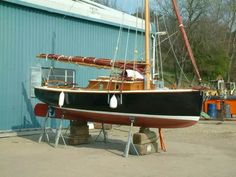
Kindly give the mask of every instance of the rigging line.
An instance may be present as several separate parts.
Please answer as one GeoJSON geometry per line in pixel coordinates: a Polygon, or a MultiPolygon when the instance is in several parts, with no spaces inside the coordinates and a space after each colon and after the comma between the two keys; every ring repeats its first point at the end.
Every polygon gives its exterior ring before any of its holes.
{"type": "MultiPolygon", "coordinates": [[[[71,12],[71,10],[74,6],[76,2],[77,1],[73,1],[72,5],[71,5],[67,11],[67,13],[71,12]]],[[[54,67],[53,61],[51,61],[50,64],[51,66],[49,67],[54,67]]],[[[62,17],[63,21],[68,15],[66,14],[62,17]]],[[[47,62],[47,58],[46,56],[46,60],[47,62]]],[[[54,52],[54,51],[53,50],[53,52],[54,52]]]]}
{"type": "MultiPolygon", "coordinates": [[[[164,42],[170,38],[171,38],[175,35],[178,34],[179,36],[179,32],[177,31],[175,32],[170,35],[168,35],[170,36],[166,38],[160,42],[160,44],[164,43],[164,42]]],[[[144,52],[140,53],[138,56],[137,54],[137,59],[139,57],[143,57],[141,56],[145,53],[144,52]]],[[[172,49],[168,50],[167,54],[168,53],[170,53],[168,52],[172,49]]],[[[175,38],[174,42],[174,44],[176,40],[175,38]]],[[[167,58],[165,56],[165,59],[163,61],[167,58]]],[[[159,46],[159,44],[156,45],[159,46]]]]}
{"type": "Polygon", "coordinates": [[[121,41],[121,37],[123,30],[123,25],[121,26],[120,27],[117,40],[115,50],[115,52],[112,60],[113,64],[112,62],[111,73],[110,73],[111,75],[114,70],[115,61],[116,61],[119,49],[120,41],[121,41]]]}
{"type": "MultiPolygon", "coordinates": [[[[128,50],[129,41],[130,31],[130,27],[128,27],[128,32],[126,42],[125,56],[124,59],[124,65],[122,69],[124,72],[126,69],[127,56],[128,50]]],[[[123,85],[124,79],[124,74],[125,74],[123,71],[122,76],[122,81],[120,89],[120,92],[122,92],[123,85]]],[[[117,79],[120,77],[117,75],[116,79],[117,79]]],[[[115,83],[115,88],[117,84],[118,83],[115,83]]]]}
{"type": "MultiPolygon", "coordinates": [[[[182,68],[184,68],[184,64],[187,58],[188,53],[186,51],[184,57],[181,58],[181,62],[182,68]]],[[[181,75],[184,74],[181,70],[180,74],[180,78],[177,80],[181,81],[181,75]]],[[[179,87],[181,83],[179,81],[177,87],[179,87]]],[[[189,84],[192,85],[192,84],[193,83],[189,84]]]]}
{"type": "Polygon", "coordinates": [[[170,10],[169,12],[168,10],[170,9],[171,3],[170,5],[169,0],[168,1],[167,3],[167,0],[163,0],[165,1],[162,1],[162,8],[163,10],[161,11],[165,11],[162,13],[168,15],[166,16],[171,16],[170,10]],[[168,5],[168,3],[169,3],[169,4],[168,5]]]}
{"type": "Polygon", "coordinates": [[[200,84],[202,80],[197,66],[195,58],[193,54],[192,49],[189,42],[186,32],[184,28],[183,21],[181,16],[179,12],[178,6],[176,0],[172,0],[172,4],[174,11],[175,15],[176,15],[180,30],[185,46],[187,51],[189,55],[189,59],[190,59],[194,69],[196,75],[197,75],[199,82],[200,84]]]}
{"type": "MultiPolygon", "coordinates": [[[[168,37],[170,46],[173,54],[178,66],[183,74],[183,75],[188,82],[191,83],[185,74],[182,67],[181,67],[175,52],[174,49],[173,45],[169,37],[168,37]]],[[[164,15],[163,17],[163,20],[164,26],[166,30],[167,31],[167,27],[164,15]]],[[[168,32],[167,33],[167,37],[168,35],[169,36],[168,32]]]]}
{"type": "MultiPolygon", "coordinates": [[[[126,42],[126,46],[124,60],[124,65],[122,69],[123,70],[125,71],[126,70],[126,66],[128,51],[129,41],[130,31],[130,27],[129,25],[128,29],[127,33],[128,31],[126,42]]],[[[124,72],[123,75],[124,77],[124,72]]],[[[123,78],[122,81],[123,83],[123,78]]]]}
{"type": "Polygon", "coordinates": [[[138,27],[137,29],[138,23],[138,8],[137,6],[136,13],[136,25],[135,36],[134,51],[133,56],[134,54],[133,66],[133,70],[135,70],[136,66],[135,62],[137,61],[138,50],[137,45],[138,31],[138,27]]]}
{"type": "MultiPolygon", "coordinates": [[[[129,43],[130,30],[130,26],[128,29],[128,31],[126,43],[125,57],[125,64],[127,60],[127,56],[129,43]]],[[[127,65],[123,66],[126,67],[126,66],[127,65]]]]}
{"type": "MultiPolygon", "coordinates": [[[[112,82],[112,73],[115,74],[117,74],[117,69],[115,73],[114,71],[115,69],[114,64],[115,66],[115,61],[116,61],[119,49],[120,42],[122,33],[123,32],[124,18],[125,14],[126,13],[122,12],[122,18],[119,29],[117,40],[114,54],[112,61],[113,62],[112,65],[110,72],[110,77],[108,85],[108,92],[109,94],[111,84],[112,82]]],[[[127,3],[122,4],[124,5],[127,3]]],[[[115,87],[114,90],[115,92],[115,87]]]]}
{"type": "Polygon", "coordinates": [[[51,66],[48,72],[47,77],[46,83],[47,82],[48,82],[50,78],[51,74],[52,72],[53,74],[53,67],[51,66]]]}
{"type": "MultiPolygon", "coordinates": [[[[143,61],[143,57],[142,57],[144,53],[144,51],[139,54],[137,53],[139,53],[138,48],[138,32],[139,34],[138,25],[138,21],[141,17],[142,21],[141,19],[141,28],[143,28],[144,24],[144,15],[142,11],[140,11],[141,16],[139,19],[139,9],[137,6],[136,11],[136,21],[135,36],[134,48],[133,55],[134,56],[133,59],[134,57],[133,62],[133,70],[135,70],[137,66],[136,62],[140,56],[140,59],[141,57],[143,61]]],[[[144,32],[142,29],[140,32],[140,36],[144,36],[144,32]]],[[[140,1],[142,2],[141,8],[142,7],[144,6],[143,1],[144,0],[140,1]]],[[[131,51],[130,54],[132,54],[131,51]]]]}
{"type": "MultiPolygon", "coordinates": [[[[159,57],[160,68],[160,71],[160,72],[162,72],[157,74],[161,74],[161,79],[164,84],[163,68],[162,58],[161,47],[160,35],[158,34],[157,33],[158,43],[158,47],[159,51],[157,55],[158,55],[160,56],[156,59],[158,60],[159,57]]],[[[157,31],[160,32],[159,23],[158,16],[158,12],[156,7],[156,19],[157,31]]],[[[159,72],[159,68],[157,65],[158,69],[158,73],[159,72]]]]}
{"type": "Polygon", "coordinates": [[[120,92],[122,92],[124,80],[124,76],[126,68],[127,55],[128,51],[129,41],[130,32],[130,28],[129,26],[128,31],[126,42],[126,47],[125,56],[124,65],[122,77],[122,81],[121,85],[120,92]]]}
{"type": "MultiPolygon", "coordinates": [[[[178,34],[179,36],[179,31],[177,31],[175,32],[170,35],[168,36],[170,37],[167,37],[163,40],[159,43],[161,44],[164,43],[164,42],[170,38],[171,38],[175,35],[178,34]]],[[[144,53],[145,52],[141,52],[138,56],[137,54],[137,58],[140,57],[142,57],[144,53]]],[[[157,45],[159,45],[158,43],[157,45]]],[[[176,42],[176,39],[175,40],[176,42]]],[[[169,53],[169,52],[168,51],[168,53],[169,53]]]]}
{"type": "MultiPolygon", "coordinates": [[[[151,51],[153,51],[152,62],[152,73],[153,83],[155,79],[156,81],[156,77],[154,76],[158,76],[158,78],[160,73],[159,68],[159,59],[158,59],[159,57],[157,53],[158,53],[157,46],[157,35],[158,33],[156,32],[154,36],[152,33],[153,41],[153,47],[152,45],[153,50],[151,51]]],[[[154,13],[154,25],[155,23],[156,31],[157,31],[158,27],[157,20],[158,16],[157,15],[157,8],[156,11],[154,13]]],[[[159,41],[159,38],[158,39],[159,41]]]]}
{"type": "Polygon", "coordinates": [[[142,55],[143,57],[144,52],[141,52],[141,55],[137,54],[139,53],[138,47],[137,43],[138,45],[138,21],[141,17],[141,24],[140,37],[139,37],[141,40],[141,36],[145,37],[144,32],[145,32],[144,29],[144,2],[145,1],[141,0],[141,3],[140,2],[139,0],[138,0],[138,4],[141,4],[141,5],[141,9],[138,5],[136,9],[136,23],[135,38],[135,47],[133,55],[134,53],[134,59],[133,70],[135,70],[137,65],[136,64],[135,62],[137,61],[139,57],[143,59],[142,55]],[[139,18],[139,12],[141,16],[139,18]],[[143,7],[143,12],[142,10],[143,7]],[[139,11],[140,10],[142,11],[139,11]]]}
{"type": "Polygon", "coordinates": [[[167,38],[170,38],[175,35],[179,33],[179,31],[177,31],[169,35],[169,37],[167,37],[161,41],[159,42],[161,43],[165,42],[165,41],[169,39],[167,38]]]}
{"type": "MultiPolygon", "coordinates": [[[[113,58],[113,66],[114,68],[114,63],[117,58],[117,56],[119,49],[121,35],[123,31],[124,21],[125,14],[126,13],[122,12],[122,19],[120,24],[119,31],[118,35],[117,40],[115,51],[113,58]]],[[[124,6],[127,4],[125,3],[122,5],[124,6]]]]}
{"type": "MultiPolygon", "coordinates": [[[[167,37],[161,41],[160,40],[160,44],[164,43],[164,42],[170,38],[171,38],[175,35],[178,34],[179,36],[179,31],[177,31],[169,35],[169,37],[167,37]]],[[[139,57],[141,57],[142,59],[142,57],[144,53],[145,52],[142,52],[138,54],[138,53],[137,49],[136,51],[134,51],[136,55],[136,58],[134,56],[134,60],[137,59],[139,57]]],[[[158,43],[157,45],[159,45],[158,43]]],[[[176,42],[176,39],[175,40],[176,42]]],[[[169,53],[169,52],[168,51],[168,53],[169,53]]]]}
{"type": "MultiPolygon", "coordinates": [[[[167,58],[169,53],[170,53],[171,49],[170,47],[166,54],[165,59],[164,57],[163,61],[164,63],[167,58]]],[[[177,37],[179,36],[179,33],[177,33],[178,35],[177,35],[172,43],[175,44],[175,42],[176,42],[178,38],[177,37]]],[[[168,38],[167,37],[167,39],[168,39],[168,38]]]]}

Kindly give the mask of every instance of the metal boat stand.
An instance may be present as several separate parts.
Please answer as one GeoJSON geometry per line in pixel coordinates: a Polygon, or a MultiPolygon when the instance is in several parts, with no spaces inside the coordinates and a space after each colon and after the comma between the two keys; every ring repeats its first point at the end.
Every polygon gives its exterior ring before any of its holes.
{"type": "Polygon", "coordinates": [[[95,140],[96,143],[98,139],[101,134],[103,134],[103,142],[106,143],[107,143],[108,138],[107,131],[105,131],[104,123],[102,123],[102,128],[99,133],[95,140]]]}
{"type": "Polygon", "coordinates": [[[56,135],[54,147],[57,147],[58,145],[59,139],[61,138],[62,139],[65,146],[66,147],[67,146],[63,135],[62,133],[63,123],[64,118],[64,114],[63,114],[60,120],[60,124],[58,129],[57,130],[57,135],[56,135]]]}
{"type": "MultiPolygon", "coordinates": [[[[46,127],[48,120],[55,117],[55,109],[52,107],[48,107],[48,112],[47,112],[45,120],[44,120],[40,136],[38,142],[38,143],[42,143],[41,142],[44,137],[46,137],[47,143],[50,143],[50,141],[48,133],[48,128],[46,127]]],[[[62,138],[64,144],[66,147],[66,143],[64,137],[62,133],[62,129],[63,125],[64,115],[62,115],[62,119],[61,117],[59,128],[57,130],[56,134],[54,147],[57,147],[58,145],[59,139],[62,138]]]]}
{"type": "Polygon", "coordinates": [[[47,123],[49,119],[55,117],[55,109],[53,107],[49,106],[48,109],[46,116],[46,118],[44,120],[43,125],[41,131],[40,137],[39,138],[38,143],[42,143],[41,142],[44,136],[45,136],[48,144],[49,142],[49,137],[47,129],[47,123]]]}
{"type": "Polygon", "coordinates": [[[38,142],[39,143],[41,143],[43,137],[45,136],[48,143],[49,143],[49,137],[46,126],[47,124],[48,119],[51,118],[49,116],[49,112],[48,110],[47,115],[44,121],[41,132],[38,142]]]}
{"type": "Polygon", "coordinates": [[[126,159],[127,158],[129,153],[130,147],[131,145],[132,147],[138,157],[139,155],[139,154],[136,148],[133,143],[133,131],[132,133],[133,126],[135,119],[135,117],[130,117],[130,123],[131,121],[130,128],[128,135],[128,141],[127,141],[125,150],[123,155],[126,159]]]}

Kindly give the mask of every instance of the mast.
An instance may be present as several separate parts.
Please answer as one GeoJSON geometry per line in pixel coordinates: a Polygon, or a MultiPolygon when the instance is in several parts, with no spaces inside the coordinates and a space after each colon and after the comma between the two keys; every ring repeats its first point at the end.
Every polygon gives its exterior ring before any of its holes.
{"type": "Polygon", "coordinates": [[[146,79],[145,85],[145,87],[148,91],[151,87],[151,85],[150,78],[151,78],[150,71],[150,15],[149,4],[149,0],[145,0],[145,61],[146,65],[145,74],[145,81],[146,79]]]}
{"type": "Polygon", "coordinates": [[[172,0],[172,2],[174,10],[175,13],[179,24],[180,29],[185,45],[186,48],[188,53],[193,66],[196,74],[198,78],[198,79],[200,83],[202,79],[201,78],[196,62],[194,57],[193,54],[191,47],[189,43],[189,41],[185,31],[182,19],[180,15],[176,0],[172,0]]]}

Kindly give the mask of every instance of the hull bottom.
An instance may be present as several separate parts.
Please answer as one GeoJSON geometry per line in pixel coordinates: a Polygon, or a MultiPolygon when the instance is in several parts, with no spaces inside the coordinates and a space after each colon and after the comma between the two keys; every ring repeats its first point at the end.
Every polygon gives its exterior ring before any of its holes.
{"type": "MultiPolygon", "coordinates": [[[[148,115],[124,114],[120,113],[120,114],[109,112],[100,112],[81,110],[65,108],[60,108],[56,107],[55,110],[55,118],[61,118],[63,114],[64,118],[70,120],[77,120],[95,122],[112,124],[129,125],[130,125],[130,119],[131,117],[135,118],[134,126],[156,128],[181,128],[191,126],[197,123],[199,118],[197,117],[175,116],[158,116],[152,117],[148,115]]],[[[36,116],[45,117],[47,116],[48,106],[47,104],[37,104],[34,111],[36,116]]]]}

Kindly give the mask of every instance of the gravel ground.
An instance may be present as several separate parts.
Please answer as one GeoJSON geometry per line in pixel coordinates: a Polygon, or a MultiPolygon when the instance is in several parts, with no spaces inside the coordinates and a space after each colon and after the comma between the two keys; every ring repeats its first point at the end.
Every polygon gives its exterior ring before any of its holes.
{"type": "MultiPolygon", "coordinates": [[[[37,141],[39,135],[19,137],[0,138],[0,177],[50,177],[54,176],[61,177],[72,177],[76,176],[87,177],[93,176],[98,177],[128,177],[132,176],[139,177],[234,177],[236,176],[236,122],[201,121],[196,125],[188,128],[180,129],[168,129],[164,130],[164,135],[167,147],[167,152],[160,152],[153,154],[139,157],[131,155],[127,158],[122,157],[125,146],[125,142],[127,138],[127,133],[128,127],[124,126],[113,126],[112,130],[108,132],[109,138],[109,143],[105,144],[102,142],[94,142],[88,145],[72,146],[64,147],[61,143],[58,148],[54,148],[49,144],[43,142],[39,144],[37,141]]],[[[91,132],[94,138],[98,133],[98,129],[91,132]]],[[[139,129],[135,127],[135,132],[139,129]]]]}

